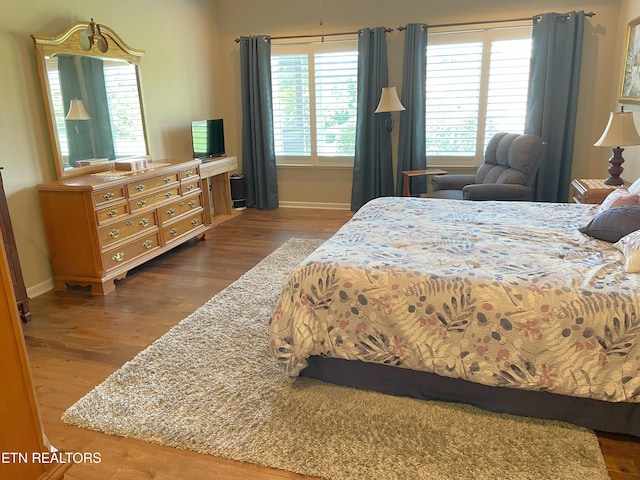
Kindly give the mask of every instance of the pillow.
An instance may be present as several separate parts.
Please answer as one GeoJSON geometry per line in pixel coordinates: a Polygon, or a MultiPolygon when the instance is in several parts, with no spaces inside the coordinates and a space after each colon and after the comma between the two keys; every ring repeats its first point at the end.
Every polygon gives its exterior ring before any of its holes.
{"type": "Polygon", "coordinates": [[[640,178],[638,178],[628,187],[628,191],[631,193],[640,195],[640,178]]]}
{"type": "Polygon", "coordinates": [[[602,212],[610,208],[626,205],[640,205],[640,195],[631,192],[625,187],[618,187],[608,194],[601,205],[598,211],[602,212]]]}
{"type": "Polygon", "coordinates": [[[630,273],[640,273],[640,231],[636,231],[625,236],[618,241],[613,246],[622,252],[625,258],[625,272],[630,273]]]}
{"type": "Polygon", "coordinates": [[[634,205],[630,206],[622,206],[610,208],[597,214],[586,226],[579,228],[579,231],[597,239],[613,243],[618,241],[623,237],[635,231],[640,229],[640,205],[634,205]]]}

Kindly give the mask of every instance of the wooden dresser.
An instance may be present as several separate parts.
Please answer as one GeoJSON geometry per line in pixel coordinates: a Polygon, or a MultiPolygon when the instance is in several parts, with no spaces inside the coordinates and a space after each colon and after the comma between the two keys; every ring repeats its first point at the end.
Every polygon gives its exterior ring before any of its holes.
{"type": "Polygon", "coordinates": [[[37,185],[48,242],[55,290],[65,290],[67,285],[91,286],[93,294],[106,294],[115,289],[114,281],[125,277],[128,271],[184,242],[205,232],[209,227],[205,222],[203,194],[199,172],[200,159],[186,161],[155,161],[150,169],[140,172],[102,172],[37,185]]]}

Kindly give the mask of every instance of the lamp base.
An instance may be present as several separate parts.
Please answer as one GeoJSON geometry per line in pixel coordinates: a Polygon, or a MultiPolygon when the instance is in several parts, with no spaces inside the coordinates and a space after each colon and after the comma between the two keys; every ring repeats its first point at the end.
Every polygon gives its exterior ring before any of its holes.
{"type": "Polygon", "coordinates": [[[388,115],[385,119],[384,123],[387,130],[390,132],[393,130],[394,126],[394,120],[391,113],[388,113],[388,115]]]}
{"type": "Polygon", "coordinates": [[[608,161],[610,165],[608,169],[609,177],[604,180],[604,185],[615,186],[623,185],[623,181],[620,177],[623,171],[622,163],[624,163],[624,158],[622,157],[622,153],[624,149],[620,147],[613,147],[612,150],[612,155],[608,161]]]}

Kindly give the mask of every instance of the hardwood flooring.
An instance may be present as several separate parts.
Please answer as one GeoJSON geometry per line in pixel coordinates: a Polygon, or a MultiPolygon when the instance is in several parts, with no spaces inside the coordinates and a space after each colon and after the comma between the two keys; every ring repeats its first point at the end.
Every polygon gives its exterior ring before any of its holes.
{"type": "MultiPolygon", "coordinates": [[[[291,237],[328,238],[351,216],[351,212],[322,210],[282,209],[267,211],[248,209],[240,215],[208,232],[204,241],[193,240],[130,272],[127,278],[117,283],[116,291],[106,296],[92,296],[84,289],[76,288],[63,292],[49,292],[31,300],[32,321],[25,328],[25,337],[37,395],[46,434],[55,447],[68,451],[99,452],[101,463],[75,464],[64,477],[68,480],[134,480],[149,479],[168,480],[251,479],[266,480],[307,478],[297,474],[103,434],[62,424],[59,417],[66,409],[123,364],[218,292],[228,285],[291,237]]],[[[612,480],[640,480],[640,438],[601,434],[599,440],[612,480]]]]}

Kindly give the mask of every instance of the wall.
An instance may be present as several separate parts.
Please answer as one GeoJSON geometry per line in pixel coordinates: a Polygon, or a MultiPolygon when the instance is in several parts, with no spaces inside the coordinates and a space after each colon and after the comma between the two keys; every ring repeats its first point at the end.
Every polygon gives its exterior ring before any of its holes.
{"type": "MultiPolygon", "coordinates": [[[[612,111],[618,111],[621,104],[617,102],[622,76],[622,68],[626,45],[626,35],[629,22],[640,17],[640,2],[637,0],[622,0],[620,7],[620,11],[616,33],[615,62],[613,68],[615,84],[608,97],[608,104],[612,111]]],[[[626,180],[631,182],[640,177],[640,146],[626,147],[623,155],[625,162],[623,165],[624,170],[622,177],[626,180]]],[[[633,111],[636,126],[640,131],[640,104],[628,104],[623,104],[626,111],[633,111]]],[[[602,160],[606,161],[611,154],[608,148],[607,151],[601,153],[602,160]]],[[[606,121],[603,121],[602,130],[606,124],[606,121]]]]}
{"type": "Polygon", "coordinates": [[[75,0],[0,0],[0,63],[2,67],[2,88],[0,92],[0,144],[3,148],[0,159],[8,202],[23,272],[30,297],[52,288],[47,246],[35,184],[55,179],[52,154],[31,34],[54,37],[72,22],[94,20],[113,28],[129,45],[147,51],[140,62],[146,118],[151,156],[156,159],[191,155],[190,123],[192,119],[223,115],[217,111],[216,98],[219,59],[216,46],[215,4],[208,0],[113,0],[106,2],[91,2],[75,0]]]}
{"type": "MultiPolygon", "coordinates": [[[[615,91],[615,81],[610,72],[618,69],[617,41],[620,0],[540,0],[533,2],[525,0],[450,0],[445,2],[434,0],[397,0],[393,2],[373,2],[366,0],[323,0],[316,2],[277,0],[266,2],[259,0],[217,0],[220,32],[220,44],[229,72],[227,89],[234,94],[226,97],[224,109],[237,135],[236,144],[240,145],[241,118],[236,114],[241,108],[240,92],[232,86],[239,84],[238,46],[233,40],[240,35],[269,34],[273,36],[353,31],[363,27],[384,26],[394,28],[412,22],[423,22],[428,24],[531,17],[537,13],[582,10],[595,12],[596,16],[587,20],[581,81],[581,91],[573,174],[580,177],[603,177],[606,173],[608,155],[593,144],[601,134],[608,117],[608,113],[614,106],[609,92],[615,91]],[[251,13],[238,16],[238,10],[251,13]],[[324,25],[320,27],[320,17],[324,25]]],[[[278,173],[281,203],[289,205],[317,202],[323,205],[343,204],[348,206],[350,202],[351,170],[336,170],[320,172],[313,168],[281,168],[278,173]],[[334,180],[330,185],[324,181],[328,176],[334,180]],[[317,182],[319,175],[321,181],[319,189],[317,182]]],[[[387,35],[390,85],[396,85],[400,91],[404,34],[395,30],[387,35]]],[[[398,139],[398,128],[393,131],[394,166],[398,139]]],[[[633,0],[629,0],[625,3],[638,3],[633,0]]]]}

